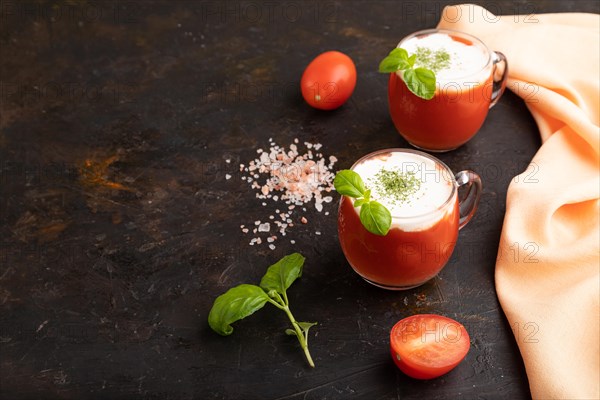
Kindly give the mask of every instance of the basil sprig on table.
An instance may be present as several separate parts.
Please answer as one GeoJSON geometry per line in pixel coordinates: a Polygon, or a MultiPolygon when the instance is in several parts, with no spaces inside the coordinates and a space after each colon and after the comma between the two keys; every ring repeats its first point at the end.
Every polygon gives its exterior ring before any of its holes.
{"type": "Polygon", "coordinates": [[[414,68],[414,66],[417,56],[414,54],[409,57],[408,52],[402,48],[395,48],[390,52],[388,56],[383,59],[379,65],[379,72],[386,73],[394,73],[398,71],[402,71],[402,77],[408,88],[412,93],[421,98],[428,100],[434,97],[436,85],[436,79],[434,71],[424,68],[414,68]]]}
{"type": "Polygon", "coordinates": [[[268,302],[286,313],[292,324],[293,329],[286,329],[285,334],[296,336],[310,366],[314,368],[314,363],[308,349],[308,330],[317,323],[313,322],[297,322],[290,311],[287,290],[295,280],[301,276],[305,258],[300,253],[294,253],[284,257],[276,263],[268,268],[266,273],[262,278],[259,286],[248,284],[242,284],[232,288],[216,298],[208,317],[208,323],[214,331],[224,336],[230,335],[233,331],[232,323],[248,316],[259,310],[268,302]]]}
{"type": "Polygon", "coordinates": [[[341,170],[336,175],[334,179],[334,186],[337,192],[341,194],[355,199],[354,203],[354,207],[360,207],[359,217],[364,227],[370,232],[377,235],[384,236],[387,234],[391,226],[392,217],[390,211],[379,202],[370,199],[371,194],[371,190],[366,188],[362,179],[359,174],[351,170],[341,170]]]}

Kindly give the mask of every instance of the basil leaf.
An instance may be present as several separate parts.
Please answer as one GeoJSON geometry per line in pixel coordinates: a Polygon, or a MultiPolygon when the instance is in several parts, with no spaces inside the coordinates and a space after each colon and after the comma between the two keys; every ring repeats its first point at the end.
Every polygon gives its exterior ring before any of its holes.
{"type": "Polygon", "coordinates": [[[360,219],[364,227],[370,232],[377,235],[385,236],[391,227],[391,214],[386,207],[376,201],[371,201],[371,202],[363,204],[360,211],[360,219]]]}
{"type": "MultiPolygon", "coordinates": [[[[304,335],[305,338],[309,337],[308,336],[308,332],[311,327],[317,325],[317,323],[315,322],[297,322],[298,325],[304,335]]],[[[296,330],[292,329],[286,329],[285,332],[287,335],[294,336],[298,336],[298,334],[296,330]]]]}
{"type": "Polygon", "coordinates": [[[284,257],[276,263],[269,267],[266,273],[261,280],[260,287],[267,292],[274,290],[283,295],[287,289],[302,273],[302,268],[305,259],[300,253],[294,253],[284,257]]]}
{"type": "Polygon", "coordinates": [[[402,78],[411,92],[417,96],[424,99],[429,100],[434,97],[436,85],[436,80],[434,72],[425,68],[419,68],[413,69],[417,57],[416,53],[409,57],[407,50],[400,48],[396,48],[391,51],[387,57],[382,60],[379,66],[379,72],[390,72],[403,71],[402,78]]]}
{"type": "Polygon", "coordinates": [[[354,198],[358,198],[362,197],[366,190],[364,183],[361,178],[359,174],[351,170],[342,170],[336,173],[334,180],[334,186],[337,192],[343,195],[354,198]]]}
{"type": "Polygon", "coordinates": [[[354,206],[355,208],[360,207],[367,202],[369,201],[364,198],[361,198],[354,201],[354,206]]]}
{"type": "Polygon", "coordinates": [[[303,332],[306,334],[307,334],[309,329],[313,326],[317,325],[317,323],[315,322],[298,322],[298,324],[303,332]]]}
{"type": "Polygon", "coordinates": [[[411,67],[409,60],[408,54],[406,50],[402,48],[394,48],[389,54],[389,55],[382,60],[379,65],[379,71],[384,73],[388,72],[391,73],[395,72],[399,70],[403,70],[411,67]]]}
{"type": "Polygon", "coordinates": [[[430,70],[423,68],[418,68],[414,69],[408,69],[403,71],[403,78],[409,90],[418,97],[428,100],[434,97],[436,81],[435,74],[430,70]]]}
{"type": "Polygon", "coordinates": [[[408,63],[411,69],[413,67],[416,60],[416,54],[414,54],[408,58],[408,63]]]}
{"type": "Polygon", "coordinates": [[[371,191],[372,190],[368,189],[364,192],[363,198],[364,196],[365,201],[370,201],[371,191]]]}
{"type": "Polygon", "coordinates": [[[390,52],[388,55],[388,57],[394,57],[406,60],[406,59],[410,58],[408,56],[408,52],[403,48],[399,48],[397,47],[390,51],[390,52]]]}
{"type": "Polygon", "coordinates": [[[262,308],[269,299],[266,293],[259,287],[255,285],[246,284],[242,284],[229,290],[216,298],[208,317],[208,322],[211,328],[216,332],[224,336],[230,335],[234,330],[230,324],[252,314],[256,311],[262,308]]]}

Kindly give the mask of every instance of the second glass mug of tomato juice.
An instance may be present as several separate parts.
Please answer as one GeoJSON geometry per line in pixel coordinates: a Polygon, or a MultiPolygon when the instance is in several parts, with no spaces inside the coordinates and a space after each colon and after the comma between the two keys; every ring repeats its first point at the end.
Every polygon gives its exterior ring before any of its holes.
{"type": "Polygon", "coordinates": [[[410,92],[403,80],[401,71],[390,74],[388,85],[389,110],[394,124],[399,133],[412,145],[420,149],[435,152],[442,152],[452,150],[467,142],[479,131],[490,109],[497,103],[505,88],[508,71],[507,61],[502,53],[490,50],[482,41],[471,35],[456,31],[432,29],[416,32],[402,39],[398,45],[416,56],[415,67],[423,67],[432,70],[436,76],[436,89],[433,98],[426,100],[410,92]]]}

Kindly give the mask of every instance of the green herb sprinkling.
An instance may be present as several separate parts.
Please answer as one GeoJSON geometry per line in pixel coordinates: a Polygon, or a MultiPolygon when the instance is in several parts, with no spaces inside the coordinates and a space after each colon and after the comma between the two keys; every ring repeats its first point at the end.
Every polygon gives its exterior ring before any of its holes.
{"type": "Polygon", "coordinates": [[[397,170],[392,170],[382,169],[374,176],[374,186],[376,187],[379,194],[387,199],[393,205],[406,202],[413,195],[419,191],[422,182],[416,177],[414,172],[408,172],[404,173],[397,170]]]}
{"type": "Polygon", "coordinates": [[[450,54],[444,49],[440,49],[433,51],[431,49],[422,47],[417,47],[416,53],[416,64],[429,69],[436,73],[450,66],[450,54]]]}

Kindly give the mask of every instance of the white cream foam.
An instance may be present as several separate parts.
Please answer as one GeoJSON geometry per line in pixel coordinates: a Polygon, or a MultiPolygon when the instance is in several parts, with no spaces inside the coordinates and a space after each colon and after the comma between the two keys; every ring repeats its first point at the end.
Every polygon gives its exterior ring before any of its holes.
{"type": "MultiPolygon", "coordinates": [[[[392,215],[392,227],[397,227],[404,231],[419,231],[427,229],[443,218],[447,210],[438,210],[446,202],[452,193],[454,186],[454,180],[444,168],[430,159],[414,153],[406,152],[389,152],[380,154],[365,160],[354,166],[353,170],[360,175],[368,189],[372,191],[371,198],[378,201],[389,209],[392,215]],[[396,201],[392,198],[386,196],[379,190],[381,186],[376,184],[376,175],[383,169],[390,171],[397,171],[405,174],[411,172],[420,183],[420,188],[405,201],[396,201]]],[[[356,213],[360,212],[360,208],[355,208],[356,213]]]]}
{"type": "MultiPolygon", "coordinates": [[[[410,56],[416,53],[418,47],[427,48],[434,52],[440,50],[445,50],[450,56],[450,62],[448,66],[436,72],[436,79],[439,86],[449,82],[456,82],[456,78],[469,77],[471,81],[479,82],[484,78],[489,77],[490,71],[486,71],[480,76],[479,72],[488,64],[489,59],[489,55],[485,49],[476,43],[471,45],[452,39],[448,34],[442,33],[432,33],[432,34],[420,37],[413,37],[397,46],[406,49],[410,56]],[[477,74],[475,77],[469,75],[473,74],[477,74]]],[[[425,67],[417,62],[414,67],[425,67]]]]}

